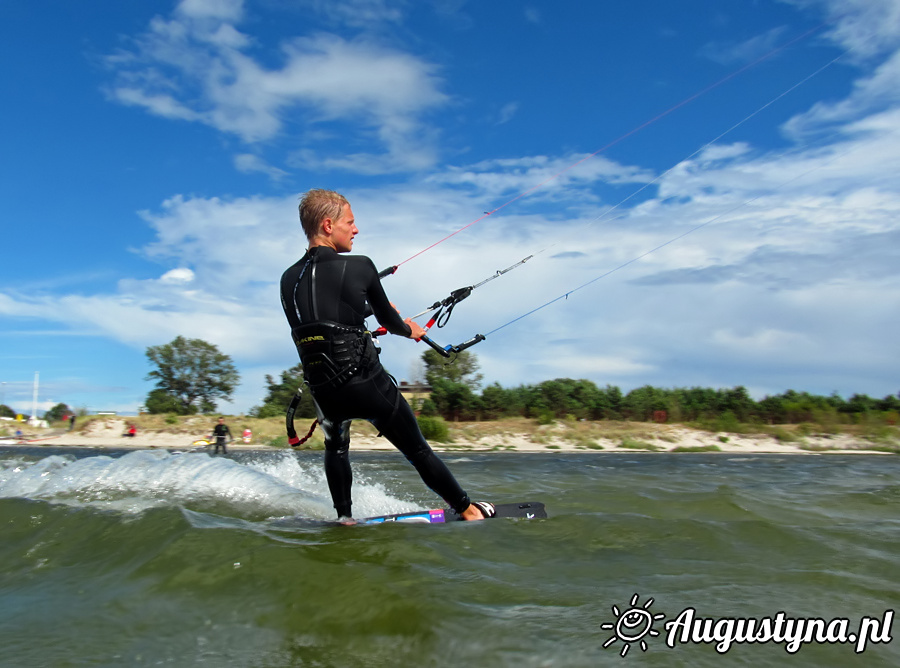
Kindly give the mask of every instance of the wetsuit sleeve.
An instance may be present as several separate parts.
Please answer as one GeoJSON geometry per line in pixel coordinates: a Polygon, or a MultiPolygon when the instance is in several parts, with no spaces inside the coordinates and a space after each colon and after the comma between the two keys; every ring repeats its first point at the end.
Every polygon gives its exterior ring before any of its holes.
{"type": "Polygon", "coordinates": [[[379,323],[387,329],[390,333],[406,337],[410,337],[411,329],[403,320],[400,315],[392,305],[386,295],[374,264],[371,264],[371,278],[366,293],[368,303],[379,323]]]}

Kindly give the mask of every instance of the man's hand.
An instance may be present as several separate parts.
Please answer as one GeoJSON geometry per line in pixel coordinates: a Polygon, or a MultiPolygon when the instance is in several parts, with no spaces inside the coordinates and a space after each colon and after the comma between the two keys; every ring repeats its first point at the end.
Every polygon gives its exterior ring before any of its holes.
{"type": "Polygon", "coordinates": [[[410,338],[414,339],[418,341],[422,337],[426,335],[426,331],[417,323],[410,318],[408,318],[403,321],[411,328],[410,338]]]}

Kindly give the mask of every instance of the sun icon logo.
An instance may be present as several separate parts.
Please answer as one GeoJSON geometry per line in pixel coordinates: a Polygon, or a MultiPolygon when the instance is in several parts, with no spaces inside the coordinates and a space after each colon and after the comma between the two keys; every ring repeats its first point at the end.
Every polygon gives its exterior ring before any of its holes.
{"type": "Polygon", "coordinates": [[[632,643],[639,643],[642,651],[647,651],[647,645],[644,639],[647,636],[658,636],[659,632],[653,629],[653,622],[665,618],[663,613],[653,614],[649,611],[654,599],[650,598],[642,606],[638,607],[639,596],[636,592],[631,599],[629,608],[622,613],[616,605],[611,606],[613,613],[617,617],[616,621],[602,624],[600,629],[613,630],[613,635],[603,644],[603,648],[607,648],[618,640],[622,642],[623,646],[620,655],[625,657],[630,648],[632,643]]]}

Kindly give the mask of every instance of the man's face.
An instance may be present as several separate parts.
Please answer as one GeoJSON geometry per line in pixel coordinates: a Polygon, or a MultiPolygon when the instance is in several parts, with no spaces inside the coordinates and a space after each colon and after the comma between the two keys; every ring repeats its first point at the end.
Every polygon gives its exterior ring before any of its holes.
{"type": "Polygon", "coordinates": [[[332,220],[332,232],[331,239],[334,244],[336,252],[340,253],[352,251],[353,239],[359,231],[355,224],[355,219],[353,213],[349,204],[343,204],[341,215],[336,220],[332,220]]]}

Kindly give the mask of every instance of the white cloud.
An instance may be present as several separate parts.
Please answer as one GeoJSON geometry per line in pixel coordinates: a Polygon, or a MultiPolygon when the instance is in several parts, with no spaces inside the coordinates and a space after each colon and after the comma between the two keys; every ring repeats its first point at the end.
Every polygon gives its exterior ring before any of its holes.
{"type": "Polygon", "coordinates": [[[500,110],[497,124],[500,125],[507,123],[515,116],[519,109],[519,104],[516,102],[510,102],[503,106],[500,110]]]}
{"type": "Polygon", "coordinates": [[[784,27],[777,27],[737,44],[711,43],[704,46],[701,50],[702,55],[719,64],[748,63],[765,56],[778,46],[785,31],[784,27]]]}
{"type": "Polygon", "coordinates": [[[262,173],[268,176],[274,181],[279,181],[289,174],[285,171],[269,164],[259,156],[252,154],[239,154],[234,157],[235,168],[239,171],[245,173],[262,173]]]}
{"type": "Polygon", "coordinates": [[[152,113],[165,118],[192,121],[201,120],[202,116],[181,104],[173,96],[165,94],[149,94],[142,90],[125,86],[121,86],[112,92],[116,100],[126,105],[143,107],[152,113]]]}
{"type": "Polygon", "coordinates": [[[175,12],[184,16],[196,19],[217,19],[225,21],[240,21],[243,11],[243,0],[180,0],[175,12]]]}
{"type": "Polygon", "coordinates": [[[894,108],[900,99],[900,52],[897,52],[875,69],[872,74],[856,81],[850,96],[841,100],[817,103],[807,112],[794,117],[783,127],[790,136],[801,140],[808,135],[825,131],[834,131],[835,126],[851,124],[845,128],[846,132],[863,131],[864,128],[852,123],[863,117],[883,112],[889,109],[896,114],[894,108]]]}
{"type": "Polygon", "coordinates": [[[542,21],[542,16],[540,11],[537,7],[533,6],[527,6],[524,10],[524,16],[527,22],[537,25],[540,25],[542,21]]]}
{"type": "MultiPolygon", "coordinates": [[[[107,63],[116,73],[116,80],[109,88],[110,98],[164,117],[203,123],[252,143],[269,140],[284,130],[284,116],[290,112],[308,138],[316,135],[308,131],[335,122],[352,121],[359,139],[372,148],[367,154],[415,169],[430,166],[435,160],[433,131],[421,121],[424,112],[448,103],[436,66],[412,55],[363,38],[351,39],[325,33],[292,39],[281,46],[282,66],[269,68],[253,58],[249,49],[255,41],[232,25],[241,19],[240,2],[195,1],[181,3],[171,19],[154,18],[147,32],[134,40],[132,49],[107,58],[107,63]]],[[[324,156],[319,160],[332,168],[355,168],[357,161],[324,156]]]]}
{"type": "Polygon", "coordinates": [[[745,333],[740,333],[726,327],[712,332],[711,341],[715,344],[730,349],[737,355],[750,355],[759,358],[765,355],[785,355],[809,345],[810,341],[808,334],[782,331],[768,327],[756,328],[745,333]]]}
{"type": "Polygon", "coordinates": [[[337,2],[330,0],[306,0],[306,4],[312,7],[315,11],[341,26],[370,29],[374,26],[401,22],[408,4],[407,0],[344,0],[337,2]]]}
{"type": "Polygon", "coordinates": [[[164,283],[182,284],[189,283],[194,280],[194,273],[186,267],[181,267],[181,268],[168,271],[160,277],[160,281],[164,283]]]}
{"type": "Polygon", "coordinates": [[[865,58],[896,49],[900,38],[900,5],[894,0],[786,0],[790,3],[805,6],[821,7],[827,13],[829,28],[827,33],[830,38],[854,55],[865,58]]]}
{"type": "Polygon", "coordinates": [[[530,156],[490,160],[460,167],[449,166],[445,171],[428,176],[428,183],[436,183],[446,186],[469,189],[486,200],[495,202],[525,192],[529,192],[529,201],[565,198],[571,199],[572,189],[578,189],[580,199],[591,201],[597,198],[589,191],[598,185],[646,184],[655,178],[651,171],[635,166],[620,164],[601,155],[578,154],[553,158],[546,156],[530,156]]]}

